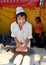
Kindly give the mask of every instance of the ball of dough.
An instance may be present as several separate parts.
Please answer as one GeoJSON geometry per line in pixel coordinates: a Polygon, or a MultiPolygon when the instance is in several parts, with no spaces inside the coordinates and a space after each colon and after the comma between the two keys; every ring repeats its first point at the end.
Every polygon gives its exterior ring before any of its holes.
{"type": "Polygon", "coordinates": [[[36,61],[36,62],[40,61],[41,57],[39,54],[35,54],[34,57],[34,61],[36,61]]]}
{"type": "Polygon", "coordinates": [[[26,55],[26,57],[25,55],[22,63],[22,65],[30,65],[30,60],[31,62],[30,56],[26,55]]]}
{"type": "Polygon", "coordinates": [[[21,62],[23,58],[23,56],[24,55],[20,54],[16,56],[14,60],[13,64],[20,65],[21,62]]]}
{"type": "Polygon", "coordinates": [[[39,65],[46,65],[46,62],[43,62],[39,65]]]}
{"type": "Polygon", "coordinates": [[[46,56],[43,56],[43,60],[45,60],[46,62],[46,56]]]}

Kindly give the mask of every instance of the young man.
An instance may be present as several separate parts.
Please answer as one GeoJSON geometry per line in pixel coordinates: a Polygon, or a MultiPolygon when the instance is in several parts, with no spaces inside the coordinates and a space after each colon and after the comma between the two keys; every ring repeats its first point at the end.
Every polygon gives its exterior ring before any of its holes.
{"type": "Polygon", "coordinates": [[[30,40],[32,37],[32,26],[27,20],[27,16],[25,12],[22,7],[17,7],[16,10],[16,21],[11,24],[11,36],[14,37],[14,40],[18,49],[23,50],[24,50],[28,47],[30,47],[30,40]]]}

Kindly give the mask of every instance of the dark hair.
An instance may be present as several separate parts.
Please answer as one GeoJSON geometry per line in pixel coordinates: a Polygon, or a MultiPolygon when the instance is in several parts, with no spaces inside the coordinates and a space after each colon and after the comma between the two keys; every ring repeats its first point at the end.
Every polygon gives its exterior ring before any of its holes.
{"type": "Polygon", "coordinates": [[[39,21],[37,22],[41,22],[41,21],[40,17],[36,17],[36,19],[39,21]]]}
{"type": "Polygon", "coordinates": [[[19,12],[16,16],[16,20],[17,22],[17,17],[20,15],[21,17],[25,16],[25,22],[27,20],[27,16],[26,13],[22,12],[20,13],[19,12]]]}

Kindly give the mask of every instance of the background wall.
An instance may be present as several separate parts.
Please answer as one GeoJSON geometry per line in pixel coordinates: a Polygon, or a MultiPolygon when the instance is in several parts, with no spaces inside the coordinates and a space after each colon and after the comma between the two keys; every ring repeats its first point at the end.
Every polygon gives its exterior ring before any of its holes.
{"type": "MultiPolygon", "coordinates": [[[[14,16],[16,16],[15,13],[16,7],[12,8],[13,7],[0,7],[0,34],[9,34],[10,28],[11,23],[14,22],[16,17],[14,16]]],[[[23,7],[27,15],[27,18],[29,22],[33,25],[33,29],[35,25],[35,17],[40,16],[43,24],[43,28],[46,35],[46,7],[44,6],[41,7],[23,7]]]]}

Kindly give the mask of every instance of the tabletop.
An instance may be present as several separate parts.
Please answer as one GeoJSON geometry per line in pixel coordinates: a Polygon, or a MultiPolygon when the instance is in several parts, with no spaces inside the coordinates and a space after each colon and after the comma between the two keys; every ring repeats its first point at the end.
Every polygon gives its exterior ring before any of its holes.
{"type": "MultiPolygon", "coordinates": [[[[31,61],[30,65],[39,65],[41,64],[39,63],[44,61],[42,60],[39,62],[34,62],[34,54],[40,54],[42,56],[40,57],[46,56],[46,52],[45,48],[39,48],[33,47],[32,49],[32,47],[29,49],[33,50],[33,54],[31,50],[31,54],[30,52],[28,53],[27,54],[28,55],[31,57],[31,61]]],[[[13,62],[13,58],[12,61],[8,62],[10,63],[5,65],[14,65],[13,62]]],[[[1,53],[1,49],[0,51],[1,53]]],[[[22,54],[23,54],[23,53],[22,52],[22,54]]],[[[26,55],[26,54],[25,54],[25,55],[26,55]]]]}

